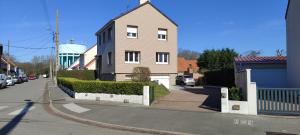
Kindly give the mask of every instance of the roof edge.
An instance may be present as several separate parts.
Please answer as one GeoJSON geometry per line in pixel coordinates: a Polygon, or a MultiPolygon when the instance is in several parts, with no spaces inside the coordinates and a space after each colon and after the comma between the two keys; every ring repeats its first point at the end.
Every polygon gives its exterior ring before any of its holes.
{"type": "Polygon", "coordinates": [[[292,0],[288,0],[288,2],[285,15],[285,19],[287,20],[288,13],[291,1],[292,0]]]}

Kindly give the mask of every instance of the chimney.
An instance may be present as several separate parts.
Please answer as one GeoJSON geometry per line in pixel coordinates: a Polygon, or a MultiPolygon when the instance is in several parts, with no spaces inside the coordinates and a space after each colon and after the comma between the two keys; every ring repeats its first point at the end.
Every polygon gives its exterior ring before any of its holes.
{"type": "Polygon", "coordinates": [[[140,0],[140,5],[141,5],[147,2],[150,2],[150,0],[140,0]]]}

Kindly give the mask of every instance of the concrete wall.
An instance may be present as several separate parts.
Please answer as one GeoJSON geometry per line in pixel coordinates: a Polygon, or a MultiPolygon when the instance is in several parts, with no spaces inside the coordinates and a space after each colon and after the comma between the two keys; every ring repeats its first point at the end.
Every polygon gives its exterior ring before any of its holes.
{"type": "Polygon", "coordinates": [[[251,72],[251,80],[252,82],[256,82],[257,86],[257,87],[262,88],[284,88],[288,87],[287,84],[287,70],[285,69],[270,68],[268,69],[252,69],[251,72]]]}
{"type": "Polygon", "coordinates": [[[288,56],[287,65],[287,71],[289,86],[292,87],[300,87],[300,62],[299,57],[300,59],[300,52],[299,54],[300,48],[300,37],[299,39],[300,31],[300,1],[298,0],[290,0],[290,3],[288,9],[286,21],[287,39],[287,58],[288,56]]]}
{"type": "Polygon", "coordinates": [[[247,100],[245,101],[237,101],[229,100],[229,97],[228,92],[229,94],[228,88],[222,88],[221,91],[221,109],[222,113],[231,113],[244,114],[257,115],[257,91],[256,84],[255,82],[251,82],[251,71],[250,69],[246,69],[245,72],[241,72],[240,71],[239,76],[243,77],[241,80],[245,82],[239,82],[242,87],[242,84],[247,94],[246,95],[247,100]]]}

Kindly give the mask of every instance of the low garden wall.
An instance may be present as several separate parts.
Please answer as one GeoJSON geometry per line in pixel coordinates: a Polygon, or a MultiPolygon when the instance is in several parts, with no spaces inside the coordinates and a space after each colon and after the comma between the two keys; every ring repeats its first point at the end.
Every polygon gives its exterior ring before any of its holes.
{"type": "Polygon", "coordinates": [[[110,101],[127,103],[131,103],[142,104],[148,106],[149,106],[154,99],[154,93],[151,91],[150,86],[145,86],[148,84],[136,82],[120,82],[98,81],[91,81],[81,80],[73,78],[58,78],[58,86],[69,95],[74,98],[76,99],[83,100],[106,101],[110,101]]]}

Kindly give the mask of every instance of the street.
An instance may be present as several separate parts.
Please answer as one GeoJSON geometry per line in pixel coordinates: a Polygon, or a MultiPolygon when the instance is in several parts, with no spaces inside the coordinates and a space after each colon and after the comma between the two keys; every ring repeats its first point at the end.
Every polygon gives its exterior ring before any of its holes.
{"type": "Polygon", "coordinates": [[[133,135],[137,133],[101,128],[78,123],[61,118],[48,113],[44,108],[43,104],[43,94],[45,90],[46,79],[39,79],[20,84],[14,86],[3,89],[0,89],[0,128],[1,126],[0,134],[3,135],[7,134],[16,135],[79,135],[86,134],[93,135],[97,135],[102,134],[106,135],[108,134],[121,135],[128,134],[133,135]]]}

